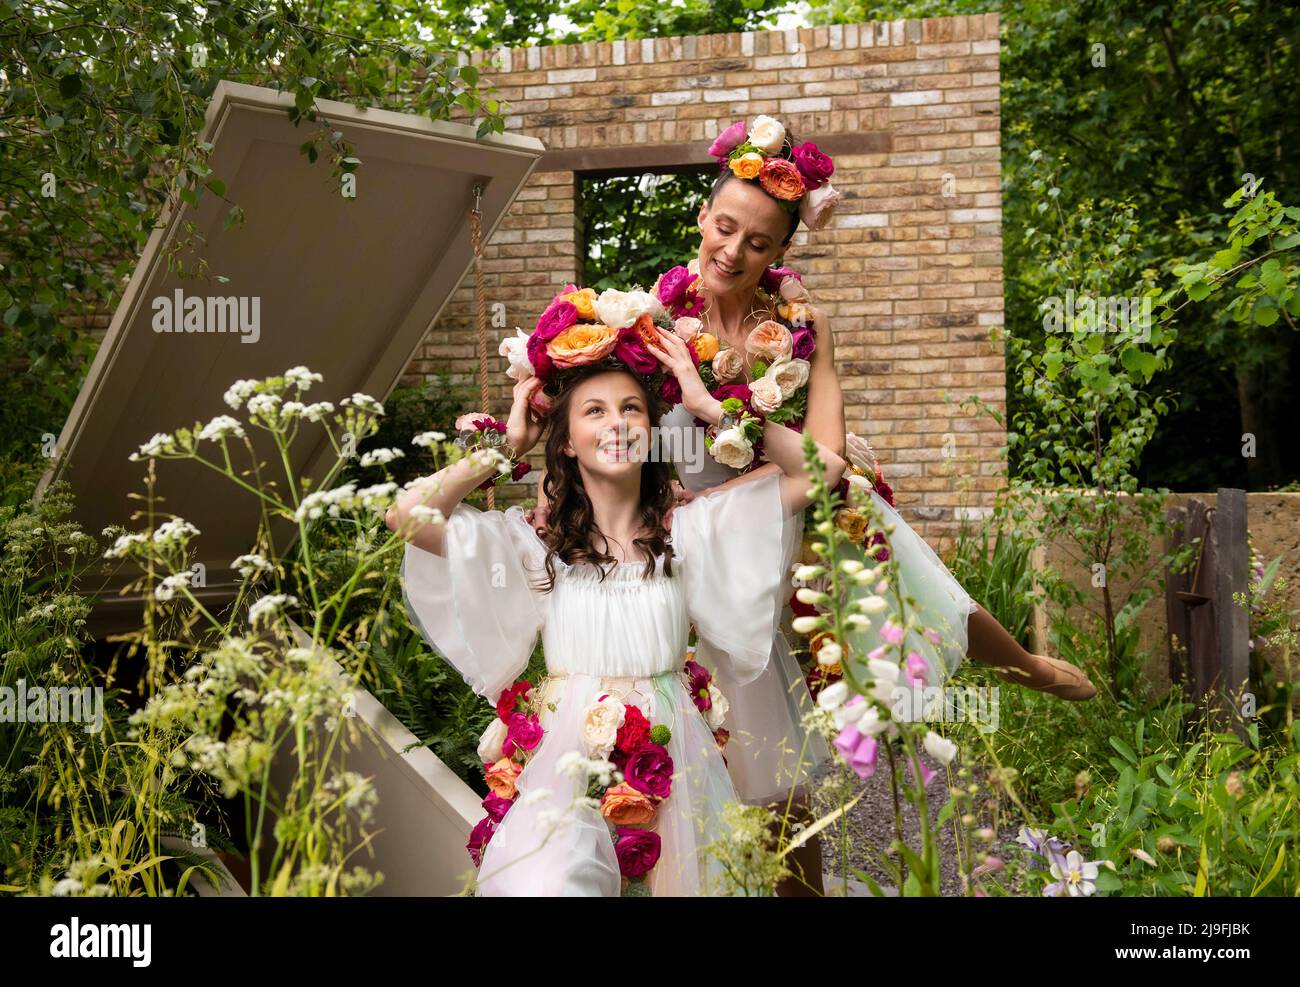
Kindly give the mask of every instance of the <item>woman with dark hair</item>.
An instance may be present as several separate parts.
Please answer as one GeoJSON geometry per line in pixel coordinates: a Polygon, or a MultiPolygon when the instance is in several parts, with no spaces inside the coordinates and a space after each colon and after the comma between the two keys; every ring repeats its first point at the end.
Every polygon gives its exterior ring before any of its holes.
{"type": "MultiPolygon", "coordinates": [[[[686,407],[703,420],[721,422],[723,405],[706,390],[685,343],[665,329],[664,310],[645,293],[605,293],[593,308],[557,298],[527,342],[530,375],[518,377],[505,437],[515,459],[529,451],[549,423],[546,453],[550,521],[539,534],[516,508],[480,513],[460,501],[503,465],[496,449],[484,448],[409,487],[386,516],[387,525],[408,540],[402,570],[406,603],[423,635],[499,713],[480,747],[491,792],[467,848],[478,865],[477,895],[695,895],[721,889],[722,864],[703,848],[727,840],[724,806],[737,798],[723,756],[726,698],[702,667],[684,659],[690,624],[723,655],[736,682],[752,681],[768,662],[781,604],[784,571],[794,554],[796,522],[811,493],[799,435],[774,425],[763,430],[775,471],[674,509],[669,463],[645,461],[651,427],[666,409],[659,397],[667,367],[686,407]],[[537,685],[514,681],[527,665],[540,630],[549,674],[537,685]]],[[[846,464],[824,447],[821,461],[832,481],[846,464]]]]}
{"type": "MultiPolygon", "coordinates": [[[[850,460],[859,486],[884,488],[869,444],[846,431],[841,390],[834,364],[834,335],[827,316],[813,304],[798,273],[781,265],[800,221],[812,232],[827,226],[840,197],[830,184],[834,163],[812,142],[798,143],[779,121],[763,115],[728,126],[709,146],[720,172],[696,217],[702,240],[691,263],[662,274],[652,292],[676,316],[675,333],[692,344],[712,392],[740,398],[747,413],[811,434],[818,442],[850,460]]],[[[760,677],[746,684],[730,682],[725,661],[715,668],[716,679],[732,701],[727,721],[735,751],[727,760],[737,791],[746,802],[784,809],[791,794],[794,818],[810,821],[810,781],[830,756],[822,736],[805,730],[800,721],[812,704],[808,685],[787,641],[792,613],[787,610],[782,632],[774,636],[772,659],[760,677]]],[[[895,529],[889,549],[898,556],[906,591],[931,603],[929,617],[948,626],[950,637],[937,647],[922,639],[915,644],[931,666],[930,684],[939,685],[964,657],[995,667],[1000,678],[1070,700],[1091,699],[1096,689],[1079,668],[1059,659],[1030,654],[947,574],[938,558],[874,489],[870,499],[895,529]]],[[[698,456],[700,444],[677,439],[666,444],[674,450],[680,501],[778,468],[764,459],[763,442],[725,442],[698,456]]],[[[821,851],[816,835],[790,854],[797,874],[779,888],[782,895],[822,894],[821,851]]],[[[664,434],[681,436],[705,424],[679,404],[658,421],[664,434]]],[[[856,638],[854,652],[864,655],[881,643],[875,626],[856,638]]],[[[696,655],[701,663],[712,668],[719,658],[706,641],[696,655]]],[[[548,515],[544,489],[537,511],[527,515],[541,525],[548,515]]]]}

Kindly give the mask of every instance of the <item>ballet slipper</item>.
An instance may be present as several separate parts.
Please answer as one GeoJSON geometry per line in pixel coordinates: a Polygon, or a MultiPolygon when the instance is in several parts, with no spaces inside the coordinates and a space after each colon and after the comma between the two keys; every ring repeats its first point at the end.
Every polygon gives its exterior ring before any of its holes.
{"type": "Polygon", "coordinates": [[[1073,664],[1063,660],[1046,656],[1033,655],[1037,663],[1036,673],[1026,673],[1018,668],[1006,667],[997,669],[996,674],[1005,681],[1049,694],[1057,698],[1075,701],[1085,701],[1095,697],[1097,689],[1083,671],[1073,664]]]}

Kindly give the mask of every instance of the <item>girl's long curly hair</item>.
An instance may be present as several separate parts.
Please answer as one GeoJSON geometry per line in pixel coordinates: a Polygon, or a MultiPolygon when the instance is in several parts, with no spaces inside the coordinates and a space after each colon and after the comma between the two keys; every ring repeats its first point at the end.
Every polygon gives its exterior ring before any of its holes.
{"type": "MultiPolygon", "coordinates": [[[[608,573],[604,564],[618,562],[613,556],[596,551],[594,535],[598,532],[591,502],[583,486],[577,458],[566,455],[562,450],[569,437],[569,413],[574,392],[579,384],[603,373],[621,372],[635,381],[644,398],[651,425],[656,426],[668,407],[647,385],[645,380],[629,371],[621,364],[601,363],[581,368],[569,375],[549,414],[549,433],[546,443],[546,475],[543,481],[543,492],[549,506],[545,540],[548,550],[544,561],[548,580],[540,590],[547,593],[554,587],[556,572],[554,561],[556,557],[568,564],[592,562],[600,569],[602,582],[608,573]]],[[[664,554],[664,575],[671,576],[672,547],[664,520],[674,502],[671,464],[659,457],[652,456],[641,467],[640,502],[640,521],[652,534],[633,541],[645,556],[647,564],[642,578],[650,578],[655,572],[657,555],[664,554]]]]}

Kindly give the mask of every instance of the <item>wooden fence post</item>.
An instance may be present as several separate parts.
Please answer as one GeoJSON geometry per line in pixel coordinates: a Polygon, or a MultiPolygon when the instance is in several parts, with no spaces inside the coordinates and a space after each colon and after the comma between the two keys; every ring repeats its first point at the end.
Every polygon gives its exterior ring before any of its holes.
{"type": "Polygon", "coordinates": [[[1218,682],[1222,706],[1229,715],[1232,728],[1244,741],[1246,734],[1240,704],[1240,694],[1249,688],[1249,611],[1234,601],[1234,593],[1248,593],[1249,564],[1247,534],[1247,501],[1245,489],[1221,488],[1217,492],[1217,508],[1213,526],[1218,552],[1218,563],[1215,568],[1214,603],[1217,618],[1219,671],[1218,682]]]}

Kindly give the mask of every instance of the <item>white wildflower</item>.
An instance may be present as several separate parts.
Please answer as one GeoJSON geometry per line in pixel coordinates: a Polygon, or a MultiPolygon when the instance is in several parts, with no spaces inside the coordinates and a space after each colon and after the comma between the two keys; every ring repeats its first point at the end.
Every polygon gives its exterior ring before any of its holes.
{"type": "Polygon", "coordinates": [[[235,559],[231,564],[233,568],[237,568],[242,578],[247,578],[256,572],[269,571],[274,567],[263,557],[254,553],[242,555],[235,559]]]}
{"type": "Polygon", "coordinates": [[[244,429],[238,420],[228,415],[219,415],[207,423],[199,433],[199,440],[219,440],[231,434],[241,438],[245,437],[244,429]]]}
{"type": "Polygon", "coordinates": [[[183,543],[191,537],[200,534],[199,530],[191,523],[180,518],[172,518],[161,525],[154,531],[153,540],[156,544],[165,545],[174,541],[183,543]]]}
{"type": "Polygon", "coordinates": [[[305,406],[302,413],[304,418],[312,422],[319,422],[325,414],[334,412],[334,405],[326,401],[321,401],[305,406]]]}
{"type": "Polygon", "coordinates": [[[157,457],[167,454],[173,454],[177,452],[175,437],[167,433],[156,433],[149,441],[141,445],[138,453],[132,453],[128,458],[132,461],[138,461],[143,458],[157,457]]]}
{"type": "Polygon", "coordinates": [[[191,572],[183,571],[167,577],[161,581],[155,590],[155,597],[160,601],[168,601],[174,598],[177,589],[190,585],[191,572]]]}
{"type": "Polygon", "coordinates": [[[372,397],[361,393],[355,393],[348,398],[343,399],[341,403],[344,406],[354,406],[360,411],[372,413],[376,415],[384,415],[384,410],[382,404],[372,397]]]}
{"type": "Polygon", "coordinates": [[[446,433],[437,430],[423,432],[416,435],[411,440],[413,445],[429,448],[435,443],[446,441],[446,433]]]}
{"type": "Polygon", "coordinates": [[[234,409],[238,410],[243,402],[245,400],[255,393],[258,381],[250,379],[242,379],[237,381],[224,393],[224,401],[234,409]]]}
{"type": "Polygon", "coordinates": [[[319,373],[311,372],[304,366],[297,366],[285,371],[284,376],[288,382],[296,386],[299,391],[308,390],[313,382],[323,382],[323,376],[319,373]]]}
{"type": "Polygon", "coordinates": [[[296,597],[286,594],[274,594],[259,599],[250,606],[248,613],[249,624],[254,626],[265,617],[271,615],[285,605],[297,605],[299,601],[296,597]]]}
{"type": "Polygon", "coordinates": [[[404,457],[404,453],[401,449],[393,448],[379,448],[368,451],[362,455],[360,466],[367,467],[377,464],[385,465],[400,457],[404,457]]]}

